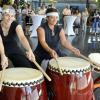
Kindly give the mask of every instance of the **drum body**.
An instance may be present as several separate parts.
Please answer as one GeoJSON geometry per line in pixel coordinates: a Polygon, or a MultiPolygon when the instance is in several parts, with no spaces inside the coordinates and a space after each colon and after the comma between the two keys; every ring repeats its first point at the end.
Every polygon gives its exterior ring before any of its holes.
{"type": "Polygon", "coordinates": [[[73,57],[61,57],[57,59],[57,63],[56,60],[52,59],[49,63],[49,65],[47,71],[48,75],[51,77],[52,81],[50,82],[48,82],[48,88],[52,94],[52,99],[50,100],[92,100],[93,98],[93,81],[91,75],[91,71],[90,64],[86,61],[82,59],[73,57]],[[57,66],[59,65],[60,68],[63,74],[63,75],[60,74],[57,66]]]}
{"type": "Polygon", "coordinates": [[[10,69],[6,69],[5,76],[3,84],[2,91],[0,93],[0,100],[48,100],[47,96],[45,83],[43,77],[42,73],[39,71],[35,69],[27,68],[8,68],[10,69]]]}

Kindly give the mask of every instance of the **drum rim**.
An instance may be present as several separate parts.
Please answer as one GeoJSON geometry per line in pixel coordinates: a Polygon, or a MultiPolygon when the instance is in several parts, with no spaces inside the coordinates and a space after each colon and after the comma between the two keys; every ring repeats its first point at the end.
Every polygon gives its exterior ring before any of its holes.
{"type": "Polygon", "coordinates": [[[39,72],[40,76],[39,76],[35,78],[33,76],[33,79],[29,79],[28,81],[28,79],[24,80],[16,80],[18,81],[11,79],[13,80],[9,79],[4,79],[3,84],[3,86],[14,87],[20,87],[33,86],[37,85],[43,82],[44,80],[43,74],[39,71],[37,69],[27,68],[8,68],[10,69],[6,69],[6,70],[10,70],[11,69],[11,70],[15,69],[13,70],[18,69],[22,69],[27,70],[28,69],[30,72],[30,70],[34,71],[32,70],[39,72]]]}
{"type": "Polygon", "coordinates": [[[3,86],[14,87],[22,87],[31,86],[35,86],[43,82],[44,78],[42,78],[36,81],[26,82],[17,83],[16,81],[16,83],[10,82],[3,82],[3,86]]]}
{"type": "MultiPolygon", "coordinates": [[[[100,53],[96,52],[94,53],[90,53],[88,57],[90,58],[90,60],[96,63],[98,62],[93,61],[92,56],[92,55],[99,54],[100,56],[100,53]]],[[[100,67],[96,66],[96,69],[99,70],[100,70],[100,67]]],[[[100,64],[99,62],[98,64],[100,64]]]]}
{"type": "MultiPolygon", "coordinates": [[[[67,71],[64,69],[65,70],[61,69],[61,70],[63,74],[75,74],[86,73],[91,71],[91,68],[90,67],[85,70],[84,69],[79,71],[80,70],[71,70],[73,71],[67,70],[67,71]]],[[[49,65],[48,68],[52,71],[59,73],[60,73],[59,69],[58,68],[56,69],[52,66],[49,65]]]]}
{"type": "MultiPolygon", "coordinates": [[[[61,68],[62,73],[65,74],[75,74],[86,73],[91,71],[91,67],[88,65],[86,69],[74,70],[69,70],[63,69],[61,68]]],[[[60,73],[60,72],[59,68],[55,68],[54,66],[50,65],[50,63],[49,61],[48,68],[49,69],[54,72],[60,73]]],[[[61,58],[78,58],[76,57],[58,57],[61,58]]],[[[84,60],[84,59],[83,58],[83,60],[84,60]]]]}

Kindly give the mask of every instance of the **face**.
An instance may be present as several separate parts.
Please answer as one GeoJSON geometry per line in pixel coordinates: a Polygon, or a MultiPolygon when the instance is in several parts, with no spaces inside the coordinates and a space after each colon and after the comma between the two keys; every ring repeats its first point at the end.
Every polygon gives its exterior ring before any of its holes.
{"type": "Polygon", "coordinates": [[[58,17],[56,16],[48,16],[47,18],[48,24],[55,25],[56,25],[57,21],[58,21],[58,17]]]}
{"type": "Polygon", "coordinates": [[[5,13],[3,19],[4,21],[9,22],[13,21],[14,17],[14,14],[10,13],[5,13]]]}

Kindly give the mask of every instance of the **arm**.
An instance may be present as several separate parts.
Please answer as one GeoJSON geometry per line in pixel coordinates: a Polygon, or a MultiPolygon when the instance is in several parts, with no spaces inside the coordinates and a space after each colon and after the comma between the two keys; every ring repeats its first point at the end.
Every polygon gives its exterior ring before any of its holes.
{"type": "Polygon", "coordinates": [[[1,61],[1,66],[4,67],[8,67],[8,60],[6,56],[4,51],[4,47],[2,41],[1,34],[0,36],[0,49],[1,61]]]}
{"type": "Polygon", "coordinates": [[[33,60],[31,59],[35,60],[35,58],[31,48],[28,41],[25,36],[22,28],[21,25],[18,25],[16,28],[16,32],[20,41],[25,49],[26,50],[27,58],[28,56],[29,60],[33,60]]]}
{"type": "Polygon", "coordinates": [[[0,50],[1,58],[4,54],[5,56],[4,47],[2,41],[1,34],[0,36],[0,50]]]}
{"type": "Polygon", "coordinates": [[[59,37],[60,35],[60,40],[63,47],[69,50],[73,53],[78,56],[80,56],[80,52],[77,48],[73,47],[71,43],[70,43],[68,39],[66,39],[65,34],[63,28],[60,32],[59,37]]]}
{"type": "Polygon", "coordinates": [[[38,35],[38,39],[41,44],[41,45],[44,49],[44,50],[48,52],[51,56],[52,57],[56,58],[58,56],[56,52],[56,51],[49,47],[45,40],[45,32],[43,28],[41,27],[40,26],[37,30],[38,35]]]}

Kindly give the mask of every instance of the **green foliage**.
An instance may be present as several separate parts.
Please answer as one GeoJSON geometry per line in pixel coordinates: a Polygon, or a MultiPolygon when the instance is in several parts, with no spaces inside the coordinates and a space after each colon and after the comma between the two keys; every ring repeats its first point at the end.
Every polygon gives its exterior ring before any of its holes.
{"type": "Polygon", "coordinates": [[[97,3],[97,5],[100,11],[100,0],[98,0],[97,3]]]}
{"type": "Polygon", "coordinates": [[[0,0],[0,4],[12,4],[12,0],[6,0],[6,2],[3,1],[5,0],[0,0]]]}
{"type": "Polygon", "coordinates": [[[25,5],[25,0],[20,0],[19,5],[21,6],[19,7],[24,7],[25,5]]]}

